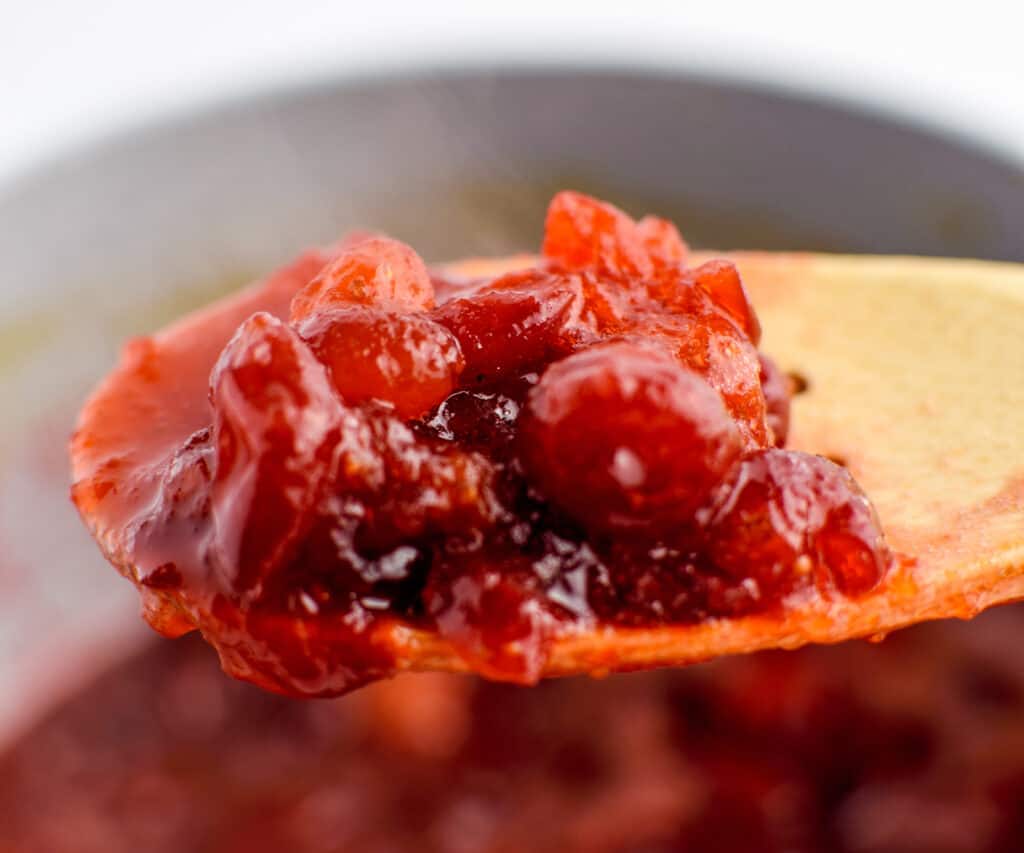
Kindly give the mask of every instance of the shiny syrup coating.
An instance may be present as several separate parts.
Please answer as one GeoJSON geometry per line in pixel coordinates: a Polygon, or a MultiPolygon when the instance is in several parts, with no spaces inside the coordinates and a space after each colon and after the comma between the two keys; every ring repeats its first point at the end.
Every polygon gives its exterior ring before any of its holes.
{"type": "Polygon", "coordinates": [[[725,260],[687,267],[687,247],[671,224],[649,216],[637,223],[611,205],[565,191],[550,204],[540,262],[494,280],[450,281],[431,275],[410,247],[377,235],[351,240],[295,285],[289,320],[258,312],[240,326],[210,376],[209,426],[191,435],[167,464],[156,499],[139,508],[133,527],[133,559],[140,581],[161,604],[150,608],[154,623],[167,629],[168,609],[184,611],[215,642],[229,671],[279,691],[306,695],[342,692],[393,670],[396,664],[373,640],[376,629],[399,622],[435,631],[453,645],[472,668],[491,677],[529,683],[541,677],[550,640],[564,632],[604,625],[647,627],[759,612],[778,613],[807,596],[858,596],[877,586],[891,562],[877,519],[849,472],[815,456],[781,449],[789,423],[788,387],[776,366],[756,349],[761,330],[735,266],[725,260]]]}

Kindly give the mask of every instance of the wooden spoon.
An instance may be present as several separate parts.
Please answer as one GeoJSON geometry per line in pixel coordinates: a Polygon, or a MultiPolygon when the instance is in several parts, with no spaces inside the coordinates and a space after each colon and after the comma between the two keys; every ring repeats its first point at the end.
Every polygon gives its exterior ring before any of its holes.
{"type": "MultiPolygon", "coordinates": [[[[761,348],[806,385],[793,404],[791,447],[826,455],[847,465],[874,503],[898,563],[881,587],[862,599],[825,601],[817,597],[782,616],[762,615],[646,629],[606,628],[568,632],[554,639],[544,675],[590,673],[692,663],[722,655],[882,635],[915,622],[953,616],[967,618],[992,605],[1024,597],[1024,266],[970,261],[888,257],[739,253],[730,256],[739,266],[766,333],[761,348]]],[[[195,429],[204,425],[206,384],[210,366],[238,322],[254,310],[286,311],[287,301],[270,280],[185,319],[128,356],[85,407],[72,451],[75,481],[93,481],[113,457],[124,470],[166,454],[183,440],[180,406],[195,406],[195,429]],[[140,362],[155,370],[174,364],[188,352],[188,370],[179,371],[172,398],[154,400],[138,377],[140,362]],[[147,447],[138,448],[137,424],[148,424],[147,447]],[[178,409],[173,420],[166,415],[168,405],[178,409]]],[[[465,671],[472,669],[447,641],[431,632],[392,620],[377,627],[373,642],[393,653],[399,669],[465,671]]],[[[135,571],[124,554],[117,502],[80,492],[75,499],[108,557],[132,580],[135,571]]],[[[495,261],[469,261],[447,267],[448,273],[493,275],[534,261],[525,256],[495,261]]],[[[170,607],[164,615],[166,633],[177,634],[192,627],[190,620],[170,607]]],[[[314,625],[318,643],[330,643],[330,624],[314,625]]],[[[232,669],[233,652],[221,646],[222,659],[232,669]]]]}

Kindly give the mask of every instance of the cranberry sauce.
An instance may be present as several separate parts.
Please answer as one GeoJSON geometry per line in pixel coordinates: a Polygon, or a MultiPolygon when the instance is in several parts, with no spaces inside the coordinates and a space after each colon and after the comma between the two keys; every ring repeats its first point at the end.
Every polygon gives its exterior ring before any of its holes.
{"type": "MultiPolygon", "coordinates": [[[[293,296],[289,320],[258,312],[241,324],[210,375],[209,427],[193,434],[169,463],[157,499],[138,514],[133,554],[143,585],[186,591],[199,625],[227,658],[244,642],[278,643],[280,629],[259,633],[267,619],[332,620],[350,647],[345,677],[321,692],[337,692],[388,670],[387,659],[361,666],[358,638],[395,619],[440,633],[478,672],[527,683],[541,676],[548,642],[561,632],[602,625],[647,627],[783,609],[802,596],[858,596],[878,585],[891,560],[871,506],[847,471],[820,457],[783,449],[790,402],[785,377],[757,348],[761,330],[735,266],[726,260],[687,266],[687,247],[671,223],[649,217],[636,222],[610,205],[566,191],[550,205],[540,261],[494,279],[454,281],[432,276],[410,247],[377,235],[351,241],[293,296]]],[[[248,676],[288,691],[295,666],[283,663],[273,675],[248,676]]],[[[293,637],[289,661],[313,653],[293,637]]]]}

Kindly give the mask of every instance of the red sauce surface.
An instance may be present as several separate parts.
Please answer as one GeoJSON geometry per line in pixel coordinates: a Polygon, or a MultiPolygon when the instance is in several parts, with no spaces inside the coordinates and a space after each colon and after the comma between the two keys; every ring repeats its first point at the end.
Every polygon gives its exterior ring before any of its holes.
{"type": "MultiPolygon", "coordinates": [[[[560,633],[602,625],[649,626],[781,610],[803,596],[858,596],[877,586],[891,561],[872,507],[846,470],[820,457],[784,450],[789,402],[785,379],[757,347],[761,329],[734,266],[724,260],[688,267],[686,246],[671,223],[649,217],[636,222],[609,205],[567,191],[550,204],[540,263],[494,279],[455,281],[433,277],[412,249],[387,237],[365,236],[279,274],[273,298],[241,323],[212,366],[207,401],[189,400],[190,420],[172,454],[150,469],[146,488],[119,486],[117,471],[75,485],[83,509],[106,488],[120,489],[125,508],[123,547],[147,596],[151,621],[169,634],[195,623],[218,648],[228,671],[277,690],[310,695],[340,692],[392,671],[395,663],[374,632],[397,621],[434,630],[452,643],[474,669],[497,678],[532,683],[542,674],[549,642],[560,633]]],[[[136,357],[145,371],[145,342],[136,357]]]]}
{"type": "Polygon", "coordinates": [[[681,670],[615,676],[604,680],[558,678],[529,689],[458,676],[412,675],[377,684],[336,701],[295,702],[226,679],[203,642],[154,643],[144,654],[108,673],[37,725],[0,758],[0,849],[20,853],[335,853],[347,851],[414,853],[1017,853],[1024,848],[1024,670],[1018,650],[1024,640],[1024,607],[1013,604],[971,620],[917,625],[877,645],[860,642],[732,658],[681,670]]]}

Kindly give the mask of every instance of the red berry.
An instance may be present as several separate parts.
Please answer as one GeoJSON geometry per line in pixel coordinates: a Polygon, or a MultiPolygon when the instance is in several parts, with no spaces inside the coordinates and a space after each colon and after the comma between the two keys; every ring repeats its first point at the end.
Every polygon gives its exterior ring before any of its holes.
{"type": "Polygon", "coordinates": [[[325,371],[308,347],[290,327],[268,314],[257,313],[243,323],[218,360],[211,374],[210,397],[213,409],[214,470],[211,491],[211,506],[216,542],[213,564],[225,574],[228,586],[240,591],[257,590],[262,579],[286,560],[308,528],[319,490],[330,476],[343,411],[325,371]]]}
{"type": "Polygon", "coordinates": [[[631,309],[635,306],[634,293],[620,282],[607,282],[589,272],[571,273],[557,273],[539,270],[524,270],[501,276],[480,289],[480,293],[521,291],[533,294],[541,301],[559,303],[570,297],[569,310],[562,315],[563,323],[562,331],[576,342],[588,342],[621,330],[626,325],[631,309]]]}
{"type": "Polygon", "coordinates": [[[550,500],[592,530],[603,532],[645,531],[647,535],[685,530],[712,489],[740,454],[740,438],[719,396],[703,379],[662,352],[630,343],[595,346],[552,366],[529,395],[527,409],[520,421],[520,448],[528,476],[550,500]]]}
{"type": "Polygon", "coordinates": [[[565,191],[556,195],[549,206],[546,222],[542,254],[561,268],[570,271],[589,271],[619,279],[648,278],[656,272],[685,265],[688,248],[673,223],[650,215],[637,222],[616,207],[577,192],[565,191]]]}
{"type": "Polygon", "coordinates": [[[724,260],[708,261],[691,272],[698,287],[706,291],[714,301],[739,327],[755,346],[760,342],[761,332],[759,321],[747,296],[735,264],[724,260]]]}
{"type": "Polygon", "coordinates": [[[325,365],[336,390],[347,403],[355,404],[374,399],[392,404],[399,416],[405,419],[419,417],[445,399],[453,390],[464,365],[458,341],[447,329],[422,314],[398,314],[375,308],[357,306],[318,312],[299,324],[298,331],[325,365]]]}
{"type": "Polygon", "coordinates": [[[641,316],[629,337],[639,341],[658,344],[674,355],[679,362],[700,375],[720,394],[728,412],[734,418],[746,449],[762,448],[770,444],[764,396],[760,380],[760,367],[757,350],[733,323],[713,310],[703,313],[697,308],[686,314],[653,314],[641,316]]]}
{"type": "Polygon", "coordinates": [[[543,273],[530,278],[503,285],[503,280],[469,298],[452,299],[433,312],[436,322],[448,329],[459,341],[465,360],[463,383],[469,385],[492,381],[543,368],[549,362],[571,352],[584,336],[580,317],[583,305],[579,285],[543,273]]]}
{"type": "Polygon", "coordinates": [[[653,271],[652,261],[632,219],[614,206],[575,192],[566,191],[556,194],[548,208],[542,254],[565,270],[574,271],[590,270],[616,277],[649,277],[653,271]]]}
{"type": "Polygon", "coordinates": [[[835,590],[846,595],[861,595],[877,585],[891,561],[874,510],[848,471],[821,457],[794,451],[770,449],[751,454],[738,464],[724,486],[707,527],[708,553],[713,565],[736,583],[753,582],[757,587],[756,599],[776,601],[796,589],[815,585],[825,592],[835,590]]]}
{"type": "Polygon", "coordinates": [[[316,312],[354,304],[375,305],[402,311],[418,311],[430,308],[434,301],[433,287],[424,263],[411,248],[400,242],[384,237],[371,237],[352,244],[329,263],[291,302],[291,320],[297,323],[316,312]]]}

